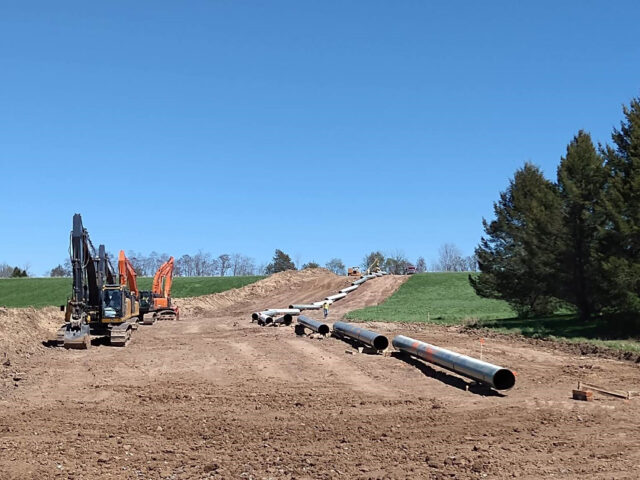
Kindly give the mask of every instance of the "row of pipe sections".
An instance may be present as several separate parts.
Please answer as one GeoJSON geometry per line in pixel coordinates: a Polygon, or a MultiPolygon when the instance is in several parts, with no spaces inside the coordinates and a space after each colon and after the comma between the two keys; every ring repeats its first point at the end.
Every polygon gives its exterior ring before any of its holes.
{"type": "MultiPolygon", "coordinates": [[[[471,379],[488,385],[497,390],[509,390],[515,385],[515,374],[511,370],[414,339],[402,335],[398,335],[393,338],[392,345],[397,350],[416,357],[471,379]]],[[[382,352],[389,347],[389,341],[387,337],[376,332],[365,329],[359,326],[343,322],[335,322],[333,326],[333,335],[342,338],[346,337],[382,352]]],[[[303,326],[324,335],[329,334],[330,330],[328,325],[316,321],[300,315],[297,326],[303,326]]],[[[301,334],[297,327],[296,333],[301,334]]]]}
{"type": "MultiPolygon", "coordinates": [[[[379,273],[364,276],[360,280],[353,282],[351,287],[344,288],[337,294],[325,297],[323,301],[316,302],[309,304],[291,304],[288,309],[270,309],[252,314],[252,321],[256,321],[261,325],[278,324],[291,325],[293,316],[297,316],[297,323],[294,328],[297,335],[303,335],[305,328],[323,335],[327,335],[331,333],[338,338],[348,338],[379,351],[385,351],[389,346],[389,341],[387,337],[356,325],[343,322],[334,322],[333,327],[333,333],[328,325],[300,314],[304,310],[319,310],[325,302],[331,303],[345,297],[349,293],[355,290],[363,283],[370,279],[384,275],[379,273]]],[[[396,350],[421,359],[481,383],[488,385],[497,390],[509,390],[515,385],[515,374],[511,370],[408,337],[402,335],[398,335],[393,338],[392,345],[396,350]]]]}
{"type": "Polygon", "coordinates": [[[252,322],[256,322],[262,326],[283,324],[284,325],[291,325],[294,315],[299,315],[304,310],[317,310],[321,309],[324,303],[333,304],[334,302],[346,297],[350,293],[356,290],[361,285],[370,279],[387,275],[386,271],[365,275],[358,280],[353,282],[351,286],[343,288],[336,294],[325,297],[323,300],[309,304],[291,304],[288,309],[268,309],[261,312],[256,312],[252,313],[252,322]],[[281,315],[281,317],[276,318],[277,315],[281,315]]]}

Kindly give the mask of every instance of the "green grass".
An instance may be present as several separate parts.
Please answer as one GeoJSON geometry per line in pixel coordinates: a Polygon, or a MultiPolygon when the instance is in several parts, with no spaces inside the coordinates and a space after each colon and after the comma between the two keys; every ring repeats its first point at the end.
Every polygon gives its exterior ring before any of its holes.
{"type": "Polygon", "coordinates": [[[516,318],[515,313],[506,302],[478,297],[468,283],[468,273],[427,273],[413,276],[381,305],[354,311],[347,314],[346,318],[355,321],[415,322],[443,324],[471,324],[475,326],[489,328],[502,333],[523,335],[528,337],[560,340],[576,343],[588,343],[617,350],[633,352],[640,352],[640,331],[633,335],[619,331],[602,319],[594,319],[588,322],[581,322],[576,315],[568,314],[556,315],[548,318],[528,319],[516,318]]]}
{"type": "Polygon", "coordinates": [[[499,300],[485,299],[477,296],[469,284],[467,273],[428,273],[413,275],[390,297],[383,303],[378,306],[369,307],[348,313],[347,318],[362,321],[415,322],[427,322],[445,324],[454,324],[466,319],[493,319],[514,317],[514,313],[507,303],[499,300]]]}
{"type": "MultiPolygon", "coordinates": [[[[13,278],[11,279],[0,279],[0,306],[13,307],[34,307],[57,306],[64,304],[71,292],[71,278],[13,278]]],[[[176,277],[173,282],[172,293],[172,298],[181,298],[216,293],[244,286],[264,278],[260,276],[245,276],[241,277],[176,277]]],[[[152,278],[138,278],[138,286],[140,290],[151,290],[152,278]]]]}

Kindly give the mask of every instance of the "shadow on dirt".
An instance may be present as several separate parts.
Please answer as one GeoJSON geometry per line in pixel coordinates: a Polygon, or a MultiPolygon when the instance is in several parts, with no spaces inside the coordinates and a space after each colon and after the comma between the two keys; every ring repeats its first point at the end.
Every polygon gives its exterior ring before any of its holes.
{"type": "MultiPolygon", "coordinates": [[[[91,338],[91,346],[109,346],[109,338],[106,336],[99,336],[91,338]]],[[[41,343],[44,347],[49,348],[56,348],[61,347],[56,340],[48,339],[50,340],[42,341],[41,343]]]]}
{"type": "Polygon", "coordinates": [[[393,352],[392,357],[400,360],[418,369],[426,376],[437,380],[448,385],[464,391],[468,391],[474,394],[484,396],[505,397],[505,395],[490,388],[489,386],[471,381],[468,381],[460,377],[453,375],[441,370],[437,370],[425,363],[403,352],[393,352]]]}

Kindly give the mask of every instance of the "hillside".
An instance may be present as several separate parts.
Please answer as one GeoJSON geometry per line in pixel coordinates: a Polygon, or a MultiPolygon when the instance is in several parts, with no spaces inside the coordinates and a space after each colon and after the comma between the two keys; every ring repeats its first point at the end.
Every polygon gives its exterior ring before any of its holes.
{"type": "Polygon", "coordinates": [[[468,319],[489,320],[514,317],[514,313],[507,303],[503,301],[482,298],[476,295],[468,281],[468,273],[429,273],[413,275],[390,297],[383,304],[354,311],[348,314],[347,318],[354,320],[367,321],[414,322],[427,322],[448,324],[457,323],[462,320],[468,319]]]}
{"type": "MultiPolygon", "coordinates": [[[[12,278],[10,279],[0,279],[0,306],[16,308],[27,307],[35,307],[58,306],[64,304],[71,291],[71,278],[12,278]]],[[[180,298],[207,295],[241,287],[257,281],[265,277],[257,276],[245,276],[241,277],[174,277],[172,292],[173,298],[180,298]]],[[[138,278],[138,285],[141,290],[150,290],[152,281],[150,277],[138,278]]]]}

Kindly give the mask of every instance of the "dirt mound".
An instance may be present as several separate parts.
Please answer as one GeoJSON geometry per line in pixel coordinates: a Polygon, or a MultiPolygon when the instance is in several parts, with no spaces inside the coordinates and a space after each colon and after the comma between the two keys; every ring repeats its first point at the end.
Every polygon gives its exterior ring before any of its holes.
{"type": "Polygon", "coordinates": [[[292,303],[301,303],[321,300],[326,296],[350,285],[352,280],[347,277],[337,275],[324,268],[316,268],[297,271],[291,270],[277,273],[255,283],[236,289],[210,295],[180,299],[176,301],[181,310],[181,315],[199,316],[233,308],[233,312],[244,312],[248,309],[255,308],[256,304],[265,304],[257,309],[270,308],[285,308],[292,303]]]}
{"type": "Polygon", "coordinates": [[[44,348],[41,342],[52,338],[59,327],[64,323],[63,314],[56,307],[48,307],[40,309],[30,308],[6,308],[0,307],[0,351],[3,355],[23,355],[32,353],[44,348]]]}

